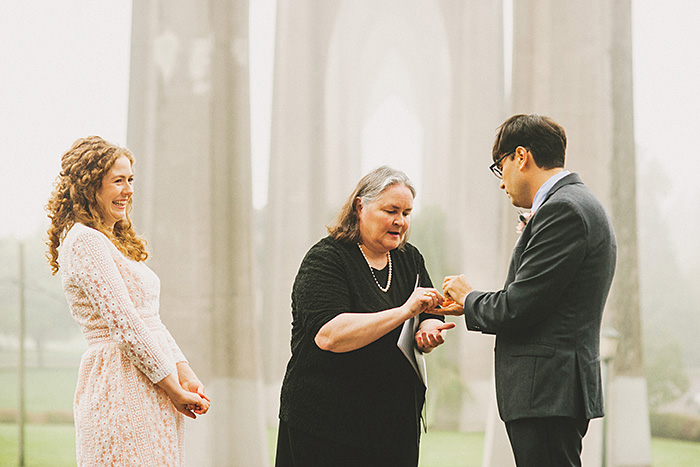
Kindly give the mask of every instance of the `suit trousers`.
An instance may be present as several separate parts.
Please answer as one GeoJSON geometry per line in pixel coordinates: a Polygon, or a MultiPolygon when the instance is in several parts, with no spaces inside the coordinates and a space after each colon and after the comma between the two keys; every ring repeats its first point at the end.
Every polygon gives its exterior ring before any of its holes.
{"type": "Polygon", "coordinates": [[[517,466],[522,467],[561,467],[570,466],[581,467],[581,460],[582,440],[588,429],[589,420],[584,418],[562,417],[545,417],[543,418],[527,418],[506,422],[506,427],[517,466]]]}

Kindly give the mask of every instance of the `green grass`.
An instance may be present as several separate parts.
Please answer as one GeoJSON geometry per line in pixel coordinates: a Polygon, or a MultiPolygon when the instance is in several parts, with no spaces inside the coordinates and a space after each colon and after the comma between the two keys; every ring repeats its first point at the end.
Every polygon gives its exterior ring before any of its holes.
{"type": "MultiPolygon", "coordinates": [[[[471,467],[481,467],[481,461],[484,437],[484,433],[462,433],[431,430],[422,436],[419,463],[420,467],[446,467],[450,466],[471,467]]],[[[277,429],[268,429],[268,446],[270,454],[270,463],[274,466],[274,460],[277,436],[277,429]]]]}
{"type": "MultiPolygon", "coordinates": [[[[422,437],[420,467],[481,466],[484,433],[461,433],[431,430],[422,437]]],[[[25,433],[25,458],[27,466],[36,467],[44,466],[57,467],[75,465],[75,437],[73,425],[69,423],[59,424],[41,424],[29,423],[25,433]]],[[[29,369],[27,373],[27,409],[30,414],[40,414],[44,412],[71,412],[73,395],[77,377],[77,368],[29,369]]],[[[700,464],[700,443],[654,438],[652,442],[653,467],[695,467],[700,464]]],[[[7,467],[17,466],[18,444],[18,431],[15,423],[0,423],[0,466],[7,467]]],[[[15,369],[0,369],[0,412],[16,409],[18,405],[17,373],[15,369]]],[[[268,446],[273,460],[276,441],[276,428],[268,431],[268,446]]]]}
{"type": "Polygon", "coordinates": [[[700,463],[700,443],[658,438],[653,438],[652,443],[653,467],[697,467],[700,463]]]}
{"type": "MultiPolygon", "coordinates": [[[[456,466],[465,467],[480,466],[484,439],[484,433],[459,433],[433,430],[424,436],[421,446],[420,467],[447,467],[456,466]]],[[[75,466],[75,454],[74,445],[75,441],[74,426],[66,424],[60,425],[28,425],[25,438],[26,448],[25,462],[28,467],[52,467],[75,466]]],[[[700,456],[700,443],[654,438],[652,444],[653,467],[697,467],[700,456]]],[[[17,425],[0,423],[0,467],[17,467],[18,435],[17,425]]],[[[276,429],[268,430],[268,444],[272,462],[276,438],[276,429]]]]}
{"type": "MultiPolygon", "coordinates": [[[[76,465],[75,450],[75,433],[74,426],[69,424],[50,425],[27,425],[25,432],[25,466],[30,467],[64,467],[76,465]]],[[[7,467],[13,467],[18,466],[18,441],[19,437],[17,425],[13,424],[0,423],[0,466],[7,467]]]]}
{"type": "MultiPolygon", "coordinates": [[[[71,412],[73,400],[77,379],[77,368],[29,368],[26,372],[26,409],[30,412],[63,411],[71,412]]],[[[18,377],[16,369],[2,368],[0,372],[0,380],[2,384],[0,388],[0,409],[18,409],[19,401],[18,377]]]]}
{"type": "Polygon", "coordinates": [[[480,467],[482,462],[482,455],[484,440],[484,433],[464,433],[440,431],[431,430],[422,437],[419,463],[420,467],[445,467],[449,466],[472,467],[480,467]]]}

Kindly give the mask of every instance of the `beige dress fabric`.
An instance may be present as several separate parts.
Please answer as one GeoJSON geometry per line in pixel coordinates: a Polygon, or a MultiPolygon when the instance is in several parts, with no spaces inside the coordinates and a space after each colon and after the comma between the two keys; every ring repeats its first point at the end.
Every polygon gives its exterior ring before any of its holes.
{"type": "Polygon", "coordinates": [[[59,256],[63,286],[72,315],[80,326],[89,346],[82,357],[74,402],[77,460],[78,466],[184,466],[184,420],[163,390],[154,384],[176,370],[176,363],[186,359],[159,318],[160,280],[143,262],[132,261],[121,254],[103,233],[78,223],[66,235],[59,256]]]}

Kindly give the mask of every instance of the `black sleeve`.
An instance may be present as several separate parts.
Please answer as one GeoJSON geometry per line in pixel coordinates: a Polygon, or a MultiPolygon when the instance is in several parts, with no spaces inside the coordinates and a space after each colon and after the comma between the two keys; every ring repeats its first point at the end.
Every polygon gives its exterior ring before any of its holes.
{"type": "Polygon", "coordinates": [[[302,262],[294,283],[292,297],[293,306],[300,324],[311,336],[315,336],[320,328],[339,314],[350,311],[351,303],[347,268],[343,259],[337,250],[329,245],[321,243],[311,248],[302,262]]]}

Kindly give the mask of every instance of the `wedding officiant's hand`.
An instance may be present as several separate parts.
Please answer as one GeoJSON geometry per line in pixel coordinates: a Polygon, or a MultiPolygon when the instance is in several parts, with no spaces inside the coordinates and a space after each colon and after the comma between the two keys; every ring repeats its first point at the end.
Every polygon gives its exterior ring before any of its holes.
{"type": "MultiPolygon", "coordinates": [[[[451,329],[455,327],[455,323],[446,323],[436,319],[426,319],[421,322],[421,324],[415,336],[416,347],[424,353],[428,353],[445,342],[445,334],[446,330],[451,329]]],[[[431,313],[434,313],[434,309],[431,313]]]]}
{"type": "Polygon", "coordinates": [[[432,313],[444,300],[444,299],[437,289],[418,287],[414,291],[403,306],[409,314],[409,318],[424,312],[432,313]]]}

